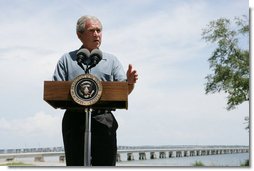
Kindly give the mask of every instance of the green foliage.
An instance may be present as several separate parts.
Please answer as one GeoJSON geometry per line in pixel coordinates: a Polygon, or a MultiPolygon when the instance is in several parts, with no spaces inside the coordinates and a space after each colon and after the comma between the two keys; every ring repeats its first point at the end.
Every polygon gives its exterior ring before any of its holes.
{"type": "Polygon", "coordinates": [[[197,161],[192,165],[196,167],[197,166],[201,167],[199,166],[205,166],[201,161],[197,161]]]}
{"type": "Polygon", "coordinates": [[[246,160],[245,162],[240,165],[241,166],[245,167],[250,166],[249,164],[249,160],[246,160]]]}
{"type": "Polygon", "coordinates": [[[250,129],[249,122],[249,116],[248,116],[243,119],[247,122],[244,123],[247,124],[247,127],[244,129],[249,130],[250,129]]]}
{"type": "Polygon", "coordinates": [[[211,56],[208,60],[210,64],[210,68],[214,72],[206,77],[207,81],[205,90],[206,94],[218,92],[223,91],[228,94],[227,108],[228,110],[233,109],[238,105],[246,101],[249,101],[249,79],[250,75],[249,56],[249,49],[241,49],[239,46],[239,39],[247,35],[246,39],[248,44],[249,36],[249,26],[247,17],[243,16],[242,18],[235,18],[233,23],[228,19],[223,18],[210,22],[207,28],[203,29],[202,37],[206,42],[215,43],[217,46],[211,56]]]}
{"type": "Polygon", "coordinates": [[[0,166],[34,166],[32,164],[28,164],[21,162],[8,162],[10,163],[0,164],[0,166]]]}

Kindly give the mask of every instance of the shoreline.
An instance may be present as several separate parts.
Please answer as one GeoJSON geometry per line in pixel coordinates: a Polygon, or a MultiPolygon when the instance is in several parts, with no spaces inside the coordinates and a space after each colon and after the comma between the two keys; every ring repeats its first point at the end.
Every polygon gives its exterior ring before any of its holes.
{"type": "MultiPolygon", "coordinates": [[[[115,167],[137,167],[141,166],[148,167],[194,167],[196,166],[192,166],[197,162],[202,162],[204,165],[204,167],[241,167],[241,164],[245,164],[243,163],[250,158],[249,153],[242,153],[238,154],[234,154],[216,155],[204,156],[184,157],[170,158],[158,159],[138,160],[117,162],[115,167]]],[[[0,165],[10,163],[19,163],[19,161],[21,165],[14,166],[8,165],[6,166],[13,167],[24,167],[22,166],[29,167],[66,167],[66,166],[65,162],[61,162],[56,159],[58,158],[50,158],[45,158],[45,162],[33,161],[33,158],[17,158],[12,161],[8,161],[0,160],[0,165]],[[25,165],[28,164],[30,165],[25,165]]]]}

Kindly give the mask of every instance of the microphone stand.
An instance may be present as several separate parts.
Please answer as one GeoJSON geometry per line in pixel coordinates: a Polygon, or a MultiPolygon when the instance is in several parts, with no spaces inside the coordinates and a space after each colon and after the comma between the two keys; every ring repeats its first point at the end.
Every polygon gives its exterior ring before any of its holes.
{"type": "Polygon", "coordinates": [[[91,115],[92,109],[88,107],[83,111],[85,111],[86,121],[85,127],[84,144],[84,166],[91,166],[91,158],[92,160],[91,153],[91,115]]]}
{"type": "MultiPolygon", "coordinates": [[[[84,166],[91,166],[91,158],[92,160],[91,153],[91,121],[92,109],[88,107],[87,106],[84,110],[85,114],[85,125],[84,142],[84,166]]],[[[88,64],[86,67],[85,74],[89,74],[89,69],[88,64]]]]}
{"type": "MultiPolygon", "coordinates": [[[[85,127],[84,140],[84,166],[91,166],[91,158],[92,160],[91,153],[91,121],[92,109],[88,107],[87,107],[83,110],[85,111],[86,119],[85,127]]],[[[78,63],[81,68],[85,71],[85,74],[89,74],[91,68],[95,67],[98,62],[96,62],[90,65],[88,64],[86,64],[86,68],[85,70],[82,64],[83,63],[78,63]]]]}

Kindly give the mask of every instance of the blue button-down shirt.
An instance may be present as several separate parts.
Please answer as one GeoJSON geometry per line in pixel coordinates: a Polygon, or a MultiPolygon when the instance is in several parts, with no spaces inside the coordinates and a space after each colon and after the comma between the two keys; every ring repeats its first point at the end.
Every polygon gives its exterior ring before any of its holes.
{"type": "MultiPolygon", "coordinates": [[[[125,73],[122,65],[116,57],[110,54],[106,53],[103,52],[103,56],[101,61],[93,68],[90,70],[90,74],[94,75],[99,79],[102,81],[126,81],[126,75],[125,73]]],[[[63,55],[58,62],[53,76],[53,80],[56,81],[67,81],[75,79],[78,75],[84,74],[84,70],[77,64],[77,58],[76,54],[78,50],[77,50],[70,52],[63,55]]]]}

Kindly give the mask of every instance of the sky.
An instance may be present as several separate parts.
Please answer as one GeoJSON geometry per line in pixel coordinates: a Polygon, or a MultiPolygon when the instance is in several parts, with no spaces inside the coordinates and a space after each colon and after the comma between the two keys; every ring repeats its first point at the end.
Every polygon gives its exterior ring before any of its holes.
{"type": "Polygon", "coordinates": [[[211,21],[222,17],[231,19],[235,17],[249,14],[249,0],[123,0],[95,1],[81,0],[13,0],[7,3],[3,0],[0,0],[0,23],[1,27],[0,36],[0,75],[1,79],[0,88],[0,149],[13,148],[48,147],[63,146],[61,130],[61,123],[64,110],[53,108],[43,100],[43,81],[51,80],[57,62],[63,54],[79,48],[81,44],[76,35],[75,28],[77,19],[83,15],[93,15],[98,17],[103,25],[103,40],[101,50],[113,54],[118,57],[125,69],[130,63],[138,71],[139,79],[134,90],[129,97],[128,110],[117,110],[114,114],[118,121],[119,127],[117,131],[118,145],[209,145],[249,145],[249,132],[245,129],[244,118],[249,115],[249,104],[246,102],[238,106],[235,110],[226,111],[227,95],[223,93],[210,94],[206,95],[205,90],[206,76],[212,72],[209,68],[208,60],[215,46],[207,43],[201,37],[202,30],[211,21]]]}

